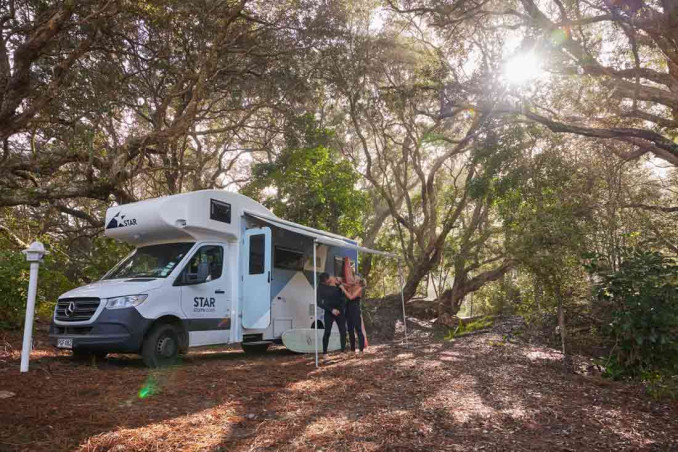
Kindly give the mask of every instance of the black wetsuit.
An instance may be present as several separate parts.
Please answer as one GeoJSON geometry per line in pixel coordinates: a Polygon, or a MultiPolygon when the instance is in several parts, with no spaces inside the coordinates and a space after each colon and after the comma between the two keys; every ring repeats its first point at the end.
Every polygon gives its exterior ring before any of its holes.
{"type": "Polygon", "coordinates": [[[345,304],[343,295],[341,291],[338,287],[321,284],[317,287],[317,305],[324,310],[323,354],[327,353],[327,350],[332,327],[334,322],[336,322],[340,333],[340,343],[342,353],[345,349],[346,343],[346,335],[345,304]],[[333,308],[341,313],[337,316],[332,313],[333,308]]]}
{"type": "Polygon", "coordinates": [[[357,299],[347,301],[346,317],[348,329],[351,350],[355,351],[356,348],[355,339],[356,332],[358,337],[358,347],[360,351],[363,351],[365,342],[362,327],[360,297],[356,298],[357,299]]]}

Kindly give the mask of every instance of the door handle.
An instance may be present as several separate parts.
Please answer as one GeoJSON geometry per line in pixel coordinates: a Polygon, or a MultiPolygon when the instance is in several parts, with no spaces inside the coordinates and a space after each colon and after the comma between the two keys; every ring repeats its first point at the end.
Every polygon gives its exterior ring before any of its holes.
{"type": "Polygon", "coordinates": [[[219,294],[223,294],[226,292],[223,290],[218,289],[214,291],[216,292],[214,293],[219,294]]]}
{"type": "Polygon", "coordinates": [[[268,281],[266,282],[270,283],[271,281],[271,273],[269,270],[268,275],[268,281]]]}

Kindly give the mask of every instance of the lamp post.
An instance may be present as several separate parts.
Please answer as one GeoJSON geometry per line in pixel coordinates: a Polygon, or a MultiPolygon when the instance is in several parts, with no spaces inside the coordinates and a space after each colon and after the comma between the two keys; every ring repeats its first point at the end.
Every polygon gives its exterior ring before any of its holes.
{"type": "Polygon", "coordinates": [[[27,260],[30,264],[30,275],[26,309],[23,342],[21,358],[20,371],[23,373],[27,372],[29,367],[29,360],[32,342],[32,334],[35,310],[35,302],[37,287],[39,265],[43,257],[46,253],[45,249],[42,243],[37,241],[30,244],[28,249],[22,251],[25,255],[27,260]]]}

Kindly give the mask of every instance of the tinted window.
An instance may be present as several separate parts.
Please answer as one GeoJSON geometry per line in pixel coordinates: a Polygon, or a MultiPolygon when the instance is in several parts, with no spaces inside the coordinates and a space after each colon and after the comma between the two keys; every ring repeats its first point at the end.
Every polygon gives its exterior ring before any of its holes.
{"type": "Polygon", "coordinates": [[[304,256],[301,252],[275,246],[274,266],[278,268],[294,270],[300,271],[303,270],[304,262],[304,256]]]}
{"type": "Polygon", "coordinates": [[[188,276],[183,279],[190,283],[191,279],[197,279],[202,272],[206,273],[207,277],[206,281],[210,281],[218,279],[222,275],[223,259],[223,247],[215,245],[206,245],[198,249],[182,272],[188,276]]]}
{"type": "Polygon", "coordinates": [[[138,248],[135,253],[124,260],[115,267],[102,279],[113,279],[143,277],[162,278],[167,277],[176,266],[184,257],[193,245],[193,243],[174,243],[170,244],[152,245],[138,248]]]}
{"type": "Polygon", "coordinates": [[[265,236],[261,234],[250,236],[249,251],[249,275],[264,273],[265,265],[264,261],[265,243],[265,236]]]}
{"type": "Polygon", "coordinates": [[[210,214],[210,218],[213,220],[231,224],[231,204],[211,199],[210,214]]]}

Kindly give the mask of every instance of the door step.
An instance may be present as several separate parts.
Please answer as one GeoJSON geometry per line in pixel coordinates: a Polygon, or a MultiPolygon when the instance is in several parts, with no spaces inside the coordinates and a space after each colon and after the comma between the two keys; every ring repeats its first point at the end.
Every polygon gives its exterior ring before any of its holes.
{"type": "Polygon", "coordinates": [[[242,342],[241,344],[246,346],[249,345],[258,345],[271,344],[274,342],[270,340],[262,340],[260,341],[254,341],[242,342]]]}

